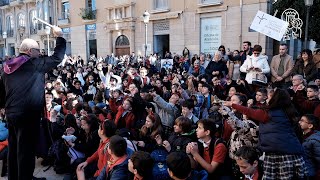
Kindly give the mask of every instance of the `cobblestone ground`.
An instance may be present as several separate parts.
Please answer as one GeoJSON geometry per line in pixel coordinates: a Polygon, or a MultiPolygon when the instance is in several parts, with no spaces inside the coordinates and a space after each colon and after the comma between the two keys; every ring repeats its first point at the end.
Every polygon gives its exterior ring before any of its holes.
{"type": "MultiPolygon", "coordinates": [[[[46,172],[42,172],[48,167],[45,167],[41,166],[41,163],[42,159],[40,158],[38,159],[36,159],[36,166],[34,172],[34,176],[37,177],[44,177],[48,180],[63,180],[64,175],[60,175],[56,174],[52,167],[48,170],[46,172]]],[[[0,180],[7,180],[7,177],[0,177],[0,180]]],[[[0,163],[0,170],[1,172],[2,164],[2,160],[0,163]]]]}

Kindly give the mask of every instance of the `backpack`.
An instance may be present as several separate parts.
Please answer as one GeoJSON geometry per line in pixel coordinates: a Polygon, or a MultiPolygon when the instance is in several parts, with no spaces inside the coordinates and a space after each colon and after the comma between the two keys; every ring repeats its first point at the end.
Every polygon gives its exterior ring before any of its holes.
{"type": "Polygon", "coordinates": [[[154,161],[153,169],[152,172],[153,180],[163,180],[170,179],[170,177],[167,170],[168,166],[167,168],[166,160],[168,153],[164,148],[154,150],[151,154],[151,156],[154,161]]]}
{"type": "MultiPolygon", "coordinates": [[[[215,171],[215,173],[211,174],[209,174],[209,179],[220,179],[224,177],[230,177],[232,174],[232,161],[229,156],[227,150],[227,152],[224,163],[220,165],[219,166],[215,171]]],[[[213,159],[214,151],[215,147],[219,144],[221,143],[228,147],[225,142],[222,138],[218,138],[213,141],[211,140],[209,147],[209,151],[210,161],[213,159]]],[[[203,152],[204,148],[202,144],[202,142],[199,146],[199,151],[201,156],[203,157],[203,152]]]]}

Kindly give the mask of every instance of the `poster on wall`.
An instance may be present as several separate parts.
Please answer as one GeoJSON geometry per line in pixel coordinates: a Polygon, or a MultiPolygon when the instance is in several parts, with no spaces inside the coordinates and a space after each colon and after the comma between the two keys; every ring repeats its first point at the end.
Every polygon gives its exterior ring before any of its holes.
{"type": "Polygon", "coordinates": [[[208,18],[201,18],[201,30],[200,28],[201,33],[200,35],[201,43],[200,41],[201,47],[201,53],[208,53],[212,54],[216,51],[217,51],[219,47],[221,44],[221,17],[210,17],[208,18]]]}

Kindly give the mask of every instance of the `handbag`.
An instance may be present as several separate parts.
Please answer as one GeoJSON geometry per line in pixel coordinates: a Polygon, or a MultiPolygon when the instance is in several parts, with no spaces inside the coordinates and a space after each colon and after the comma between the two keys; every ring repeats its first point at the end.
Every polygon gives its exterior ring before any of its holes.
{"type": "Polygon", "coordinates": [[[260,72],[256,72],[252,79],[252,82],[256,82],[260,83],[267,84],[267,79],[266,75],[260,72]]]}
{"type": "Polygon", "coordinates": [[[69,147],[69,149],[67,153],[70,158],[70,164],[72,164],[76,159],[81,158],[85,158],[85,154],[79,151],[74,149],[73,147],[69,147]]]}

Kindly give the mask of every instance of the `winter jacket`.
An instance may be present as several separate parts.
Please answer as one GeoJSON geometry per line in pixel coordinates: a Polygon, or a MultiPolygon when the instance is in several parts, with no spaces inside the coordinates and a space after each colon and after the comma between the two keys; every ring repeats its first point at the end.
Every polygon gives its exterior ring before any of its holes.
{"type": "Polygon", "coordinates": [[[292,126],[289,119],[288,118],[282,110],[277,109],[274,110],[270,110],[269,113],[271,117],[271,119],[266,123],[260,123],[259,126],[259,139],[260,147],[263,152],[277,153],[288,154],[302,154],[303,152],[302,146],[301,146],[292,126]]]}
{"type": "Polygon", "coordinates": [[[253,78],[255,78],[256,74],[261,72],[254,71],[256,70],[251,70],[247,71],[252,67],[257,68],[259,68],[263,71],[260,73],[267,74],[270,72],[270,69],[267,58],[266,56],[260,55],[259,57],[255,57],[252,55],[253,56],[248,56],[248,57],[240,68],[240,71],[247,74],[245,80],[250,84],[252,84],[253,78]]]}
{"type": "Polygon", "coordinates": [[[208,78],[208,82],[212,82],[211,81],[214,76],[223,77],[228,73],[228,69],[225,62],[221,61],[223,60],[216,61],[212,60],[214,61],[210,61],[208,65],[205,70],[206,74],[208,78]],[[219,74],[217,75],[212,75],[213,70],[214,71],[219,71],[219,74]]]}
{"type": "Polygon", "coordinates": [[[315,80],[317,76],[317,70],[316,66],[313,61],[308,62],[308,63],[305,67],[304,65],[304,61],[302,60],[300,60],[295,63],[297,64],[295,64],[291,74],[293,75],[297,75],[298,74],[303,76],[306,80],[308,82],[315,80]]]}
{"type": "Polygon", "coordinates": [[[129,155],[126,160],[120,164],[119,164],[115,166],[107,173],[106,170],[107,164],[101,172],[99,176],[98,176],[96,180],[128,180],[129,174],[130,173],[128,169],[128,165],[129,155]]]}
{"type": "Polygon", "coordinates": [[[271,109],[267,111],[260,109],[255,109],[249,108],[239,105],[233,104],[232,108],[236,109],[237,111],[246,115],[250,118],[254,119],[259,121],[259,146],[262,151],[268,153],[274,153],[288,155],[303,155],[303,149],[295,133],[291,123],[284,111],[280,109],[271,109]]]}
{"type": "Polygon", "coordinates": [[[316,132],[304,140],[303,144],[302,144],[305,151],[306,156],[305,157],[306,165],[308,170],[309,176],[315,176],[317,171],[319,171],[320,167],[320,132],[318,131],[314,131],[316,132]]]}
{"type": "Polygon", "coordinates": [[[159,109],[159,115],[161,119],[161,121],[164,126],[167,126],[172,128],[174,124],[174,121],[178,113],[178,109],[174,104],[170,103],[167,102],[158,95],[153,98],[154,101],[157,105],[159,109]]]}
{"type": "Polygon", "coordinates": [[[171,152],[178,151],[186,152],[186,147],[188,144],[188,143],[197,141],[196,135],[195,134],[195,130],[190,131],[192,132],[181,134],[177,134],[175,133],[170,136],[169,135],[168,142],[170,143],[171,147],[171,152]]]}

